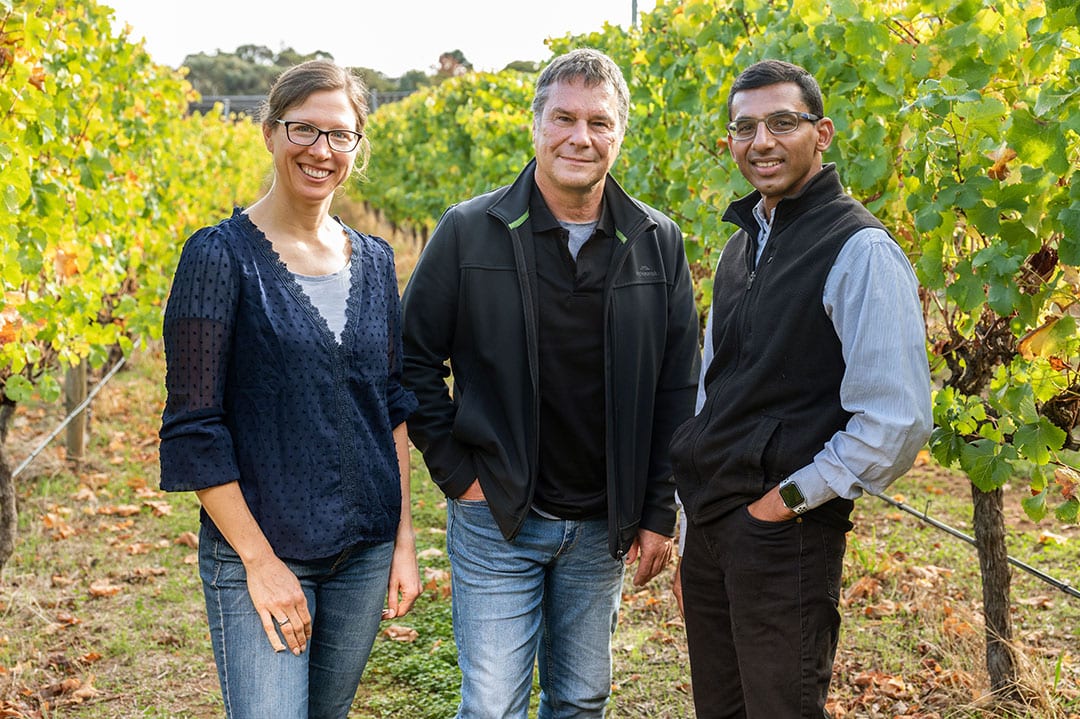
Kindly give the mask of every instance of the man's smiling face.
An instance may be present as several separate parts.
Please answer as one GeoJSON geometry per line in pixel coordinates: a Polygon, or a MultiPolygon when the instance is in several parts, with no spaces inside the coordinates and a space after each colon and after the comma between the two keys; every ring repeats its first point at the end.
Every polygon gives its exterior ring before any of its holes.
{"type": "MultiPolygon", "coordinates": [[[[773,209],[782,198],[794,195],[815,175],[822,169],[822,154],[831,143],[834,131],[831,120],[824,118],[815,122],[802,120],[796,130],[790,134],[774,135],[763,122],[758,122],[754,138],[738,140],[728,136],[729,147],[741,172],[765,199],[765,209],[770,216],[773,209]]],[[[774,113],[785,111],[809,112],[798,84],[785,82],[737,92],[731,99],[730,116],[732,120],[749,118],[761,120],[774,113]]]]}

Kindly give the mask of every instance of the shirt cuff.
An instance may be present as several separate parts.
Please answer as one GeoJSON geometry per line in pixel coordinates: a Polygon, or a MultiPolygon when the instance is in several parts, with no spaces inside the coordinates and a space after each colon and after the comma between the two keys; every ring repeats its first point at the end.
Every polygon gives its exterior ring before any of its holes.
{"type": "Polygon", "coordinates": [[[813,509],[841,496],[829,486],[825,480],[811,465],[791,474],[786,481],[793,481],[798,487],[806,501],[808,509],[813,509]]]}

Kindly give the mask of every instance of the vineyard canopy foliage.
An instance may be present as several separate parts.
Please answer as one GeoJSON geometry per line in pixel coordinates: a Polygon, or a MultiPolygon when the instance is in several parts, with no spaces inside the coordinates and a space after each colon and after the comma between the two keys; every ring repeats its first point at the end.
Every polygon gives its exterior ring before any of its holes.
{"type": "MultiPolygon", "coordinates": [[[[849,190],[885,222],[913,261],[923,288],[929,359],[935,376],[935,431],[930,448],[943,465],[960,467],[982,491],[995,490],[1018,476],[1032,489],[1024,507],[1036,521],[1052,510],[1061,521],[1076,522],[1080,407],[1080,360],[1076,322],[1080,312],[1080,185],[1075,176],[1080,157],[1080,40],[1078,6],[1070,0],[1027,1],[911,0],[861,4],[852,0],[689,0],[658,5],[633,31],[614,28],[550,43],[556,53],[578,46],[597,46],[617,60],[629,79],[633,104],[626,139],[614,173],[635,195],[675,217],[683,228],[704,310],[711,287],[711,270],[732,228],[720,219],[729,202],[751,190],[726,152],[727,91],[739,70],[760,59],[781,58],[803,65],[817,76],[838,135],[825,159],[836,163],[849,190]]],[[[367,183],[354,191],[392,220],[428,234],[449,204],[506,183],[531,156],[530,76],[470,74],[378,110],[370,125],[374,152],[367,183]]]]}
{"type": "MultiPolygon", "coordinates": [[[[630,80],[633,104],[630,125],[615,174],[632,193],[673,216],[682,225],[704,305],[713,264],[731,229],[720,220],[726,204],[749,189],[725,151],[726,91],[738,71],[759,58],[784,58],[809,68],[820,81],[838,137],[825,159],[836,162],[847,187],[885,222],[913,261],[923,287],[929,358],[935,377],[935,431],[930,448],[943,464],[960,466],[980,489],[995,489],[1021,476],[1032,491],[1024,506],[1034,519],[1053,511],[1062,521],[1076,521],[1080,436],[1080,342],[1076,328],[1080,257],[1080,111],[1080,18],[1075,0],[892,0],[878,4],[847,0],[689,0],[659,4],[631,30],[608,26],[595,33],[550,41],[554,52],[588,44],[612,54],[630,80]]],[[[84,359],[99,367],[115,346],[125,350],[160,335],[161,310],[183,239],[195,229],[255,199],[270,167],[254,124],[216,115],[186,115],[187,104],[197,96],[179,72],[154,64],[141,45],[113,34],[111,9],[93,2],[0,0],[0,161],[4,168],[0,216],[0,382],[5,403],[59,396],[56,370],[84,359]]],[[[429,232],[447,205],[507,182],[531,156],[531,74],[508,70],[497,74],[467,73],[374,112],[368,129],[374,150],[367,183],[349,189],[394,222],[429,232]]]]}
{"type": "Polygon", "coordinates": [[[99,367],[115,345],[127,352],[139,339],[160,337],[161,310],[183,238],[212,218],[227,215],[233,204],[252,201],[269,168],[256,126],[216,116],[184,116],[193,95],[188,84],[174,71],[154,64],[142,47],[112,33],[111,10],[92,3],[44,2],[3,3],[0,42],[0,160],[5,168],[0,213],[0,280],[4,296],[0,319],[0,379],[8,400],[20,402],[38,390],[46,399],[59,395],[59,383],[51,370],[87,359],[99,367]]]}

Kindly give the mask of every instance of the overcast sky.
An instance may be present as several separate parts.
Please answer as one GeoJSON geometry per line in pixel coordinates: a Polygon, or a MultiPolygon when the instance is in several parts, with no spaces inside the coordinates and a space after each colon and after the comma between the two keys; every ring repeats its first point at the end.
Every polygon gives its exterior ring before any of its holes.
{"type": "MultiPolygon", "coordinates": [[[[374,69],[389,77],[399,77],[409,70],[432,71],[441,52],[460,50],[475,69],[497,71],[513,60],[546,60],[551,56],[544,39],[600,30],[605,22],[626,28],[631,25],[633,0],[544,0],[535,3],[518,0],[379,0],[274,2],[270,0],[186,0],[182,2],[159,2],[155,0],[98,0],[114,10],[117,31],[126,23],[132,27],[130,39],[136,42],[145,37],[147,49],[156,62],[176,68],[188,54],[233,52],[242,44],[262,45],[276,51],[288,46],[302,54],[325,50],[341,65],[374,69]]],[[[657,0],[636,0],[638,14],[653,10],[657,0]]]]}

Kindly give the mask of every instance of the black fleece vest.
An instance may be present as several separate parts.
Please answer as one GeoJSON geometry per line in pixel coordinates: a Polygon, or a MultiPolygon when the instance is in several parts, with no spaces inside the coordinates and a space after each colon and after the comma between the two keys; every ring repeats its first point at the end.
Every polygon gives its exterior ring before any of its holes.
{"type": "MultiPolygon", "coordinates": [[[[679,493],[691,521],[705,523],[756,499],[797,470],[809,464],[830,437],[845,426],[851,415],[841,407],[839,392],[845,368],[839,339],[822,305],[823,287],[839,252],[850,237],[861,228],[884,226],[859,203],[844,193],[833,164],[826,166],[797,196],[784,199],[775,207],[771,235],[757,268],[752,265],[758,226],[751,212],[760,197],[756,192],[732,204],[723,217],[743,228],[732,236],[722,255],[715,276],[712,311],[714,357],[706,373],[706,402],[700,413],[680,427],[672,441],[672,456],[679,493]]],[[[834,499],[804,516],[848,529],[851,500],[834,499]]]]}

